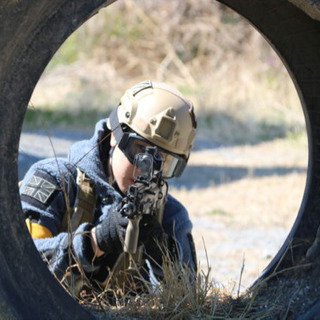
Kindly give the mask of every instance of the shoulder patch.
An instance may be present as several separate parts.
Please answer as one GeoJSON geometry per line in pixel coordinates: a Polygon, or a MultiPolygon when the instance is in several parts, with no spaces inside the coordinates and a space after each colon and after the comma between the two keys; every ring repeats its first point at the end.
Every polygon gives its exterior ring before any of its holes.
{"type": "Polygon", "coordinates": [[[30,179],[25,186],[23,191],[20,194],[25,195],[37,200],[43,204],[46,204],[51,195],[52,195],[57,188],[54,184],[42,177],[35,175],[33,175],[30,179]]]}

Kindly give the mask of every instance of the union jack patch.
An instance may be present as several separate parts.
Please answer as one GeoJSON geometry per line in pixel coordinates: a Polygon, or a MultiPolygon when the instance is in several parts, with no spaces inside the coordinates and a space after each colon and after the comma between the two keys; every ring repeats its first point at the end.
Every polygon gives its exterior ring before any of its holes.
{"type": "Polygon", "coordinates": [[[23,195],[26,195],[39,201],[44,204],[46,203],[49,198],[53,193],[56,189],[56,186],[50,182],[41,177],[34,175],[33,175],[28,182],[22,192],[23,195]]]}

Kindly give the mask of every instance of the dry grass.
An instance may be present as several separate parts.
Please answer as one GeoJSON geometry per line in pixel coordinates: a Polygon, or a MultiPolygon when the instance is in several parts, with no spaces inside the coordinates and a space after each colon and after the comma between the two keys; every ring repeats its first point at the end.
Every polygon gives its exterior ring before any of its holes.
{"type": "MultiPolygon", "coordinates": [[[[269,318],[271,319],[275,311],[271,303],[267,311],[261,304],[261,300],[256,300],[256,296],[258,289],[247,293],[241,296],[238,293],[230,292],[225,288],[212,281],[210,268],[205,272],[201,271],[193,283],[190,282],[190,273],[188,269],[167,259],[163,265],[163,269],[164,279],[156,287],[141,277],[139,279],[143,282],[146,289],[144,293],[138,293],[133,290],[133,285],[130,286],[130,290],[126,291],[121,287],[106,287],[101,293],[91,289],[83,290],[80,298],[78,298],[79,303],[90,310],[98,319],[154,319],[158,320],[163,319],[229,319],[256,318],[261,317],[265,319],[269,318]]],[[[67,288],[71,293],[73,289],[67,288]]]]}
{"type": "MultiPolygon", "coordinates": [[[[301,132],[305,126],[298,99],[292,83],[280,60],[262,37],[240,17],[217,2],[206,0],[171,1],[159,2],[123,0],[115,3],[91,19],[70,38],[56,55],[38,85],[32,98],[33,104],[38,108],[61,110],[67,109],[77,116],[81,110],[99,110],[105,114],[116,105],[125,89],[139,81],[148,78],[171,83],[187,95],[195,104],[201,126],[209,129],[219,141],[237,140],[240,136],[245,135],[241,142],[253,136],[264,126],[272,124],[286,129],[275,134],[284,135],[288,132],[301,132]]],[[[262,131],[259,140],[265,138],[262,131]]]]}

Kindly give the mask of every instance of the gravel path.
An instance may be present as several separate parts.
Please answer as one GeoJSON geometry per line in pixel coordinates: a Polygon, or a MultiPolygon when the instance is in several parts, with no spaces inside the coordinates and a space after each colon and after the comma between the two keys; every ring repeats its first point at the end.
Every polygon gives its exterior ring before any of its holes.
{"type": "Polygon", "coordinates": [[[68,150],[71,145],[75,142],[79,140],[90,138],[91,132],[74,131],[60,130],[50,130],[50,139],[49,139],[46,131],[42,130],[36,131],[27,131],[23,132],[20,139],[19,152],[19,166],[18,171],[19,179],[22,179],[24,175],[30,166],[35,162],[41,159],[48,157],[52,157],[55,155],[59,157],[63,157],[67,156],[68,150]],[[54,152],[53,150],[52,146],[54,147],[54,152]]]}

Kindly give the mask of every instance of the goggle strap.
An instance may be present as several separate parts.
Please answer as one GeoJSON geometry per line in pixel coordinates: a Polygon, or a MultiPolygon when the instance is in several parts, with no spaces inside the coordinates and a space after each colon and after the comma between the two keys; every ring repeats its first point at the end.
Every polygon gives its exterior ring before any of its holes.
{"type": "Polygon", "coordinates": [[[111,113],[109,117],[109,121],[111,129],[111,130],[114,134],[116,140],[118,144],[121,140],[123,135],[123,131],[121,125],[120,125],[117,113],[117,108],[111,112],[111,113]]]}

